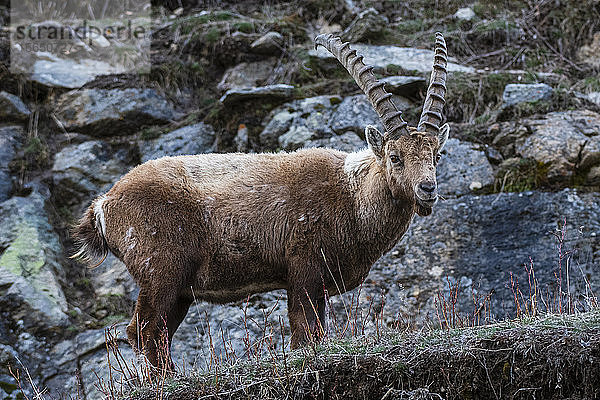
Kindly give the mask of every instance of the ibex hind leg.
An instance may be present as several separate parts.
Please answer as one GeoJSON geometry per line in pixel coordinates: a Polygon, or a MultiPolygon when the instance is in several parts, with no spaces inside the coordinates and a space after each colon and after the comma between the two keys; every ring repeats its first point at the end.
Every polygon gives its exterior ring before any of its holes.
{"type": "Polygon", "coordinates": [[[175,268],[170,270],[170,274],[161,274],[157,273],[149,279],[149,284],[141,287],[133,317],[127,328],[128,339],[134,349],[145,354],[151,364],[160,370],[165,369],[173,371],[174,367],[170,355],[171,341],[175,332],[186,315],[192,300],[182,295],[189,282],[187,268],[175,268]],[[183,272],[178,274],[172,274],[175,270],[183,272]]]}
{"type": "Polygon", "coordinates": [[[145,354],[152,365],[157,366],[157,353],[155,347],[152,343],[159,336],[157,320],[157,312],[153,304],[149,291],[145,288],[141,288],[138,297],[132,319],[126,330],[129,342],[136,352],[145,354]]]}

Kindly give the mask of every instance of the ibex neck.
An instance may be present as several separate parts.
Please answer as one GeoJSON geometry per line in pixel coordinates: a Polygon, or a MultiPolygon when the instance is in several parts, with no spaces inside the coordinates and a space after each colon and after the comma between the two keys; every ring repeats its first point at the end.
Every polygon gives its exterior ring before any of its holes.
{"type": "Polygon", "coordinates": [[[386,180],[385,171],[377,162],[375,156],[370,149],[349,154],[345,160],[344,170],[350,182],[350,187],[354,194],[355,208],[357,215],[357,219],[364,238],[370,243],[381,249],[376,249],[382,253],[389,250],[400,238],[406,231],[414,215],[415,209],[414,199],[393,199],[386,180]]]}

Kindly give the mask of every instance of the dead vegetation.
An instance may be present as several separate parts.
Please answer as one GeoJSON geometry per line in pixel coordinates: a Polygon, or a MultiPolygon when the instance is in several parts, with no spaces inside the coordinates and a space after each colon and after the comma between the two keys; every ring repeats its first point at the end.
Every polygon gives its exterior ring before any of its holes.
{"type": "Polygon", "coordinates": [[[545,315],[536,319],[526,318],[512,322],[504,322],[481,327],[434,331],[423,330],[415,333],[390,333],[378,338],[364,337],[340,341],[332,341],[326,344],[279,356],[276,360],[259,363],[242,363],[220,368],[216,367],[208,373],[182,376],[166,380],[160,389],[148,387],[129,392],[123,398],[136,400],[162,398],[167,399],[243,399],[322,398],[460,399],[465,398],[500,399],[540,398],[549,399],[580,398],[597,398],[600,394],[600,377],[597,373],[597,364],[600,360],[600,312],[596,311],[573,315],[545,315]]]}

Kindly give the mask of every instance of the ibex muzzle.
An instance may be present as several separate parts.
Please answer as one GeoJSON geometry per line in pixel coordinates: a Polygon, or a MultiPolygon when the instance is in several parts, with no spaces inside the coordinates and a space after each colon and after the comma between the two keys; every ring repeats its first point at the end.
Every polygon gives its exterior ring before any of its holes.
{"type": "Polygon", "coordinates": [[[292,348],[311,338],[319,338],[323,333],[326,290],[331,295],[357,287],[365,278],[374,262],[393,247],[406,231],[415,213],[428,216],[436,199],[435,167],[449,131],[448,124],[441,127],[446,75],[446,46],[441,34],[436,34],[436,54],[431,80],[419,126],[409,128],[383,86],[349,45],[330,35],[317,36],[315,42],[331,51],[358,83],[381,118],[386,131],[382,133],[370,125],[364,129],[369,148],[351,154],[329,149],[308,149],[290,153],[266,154],[211,154],[160,158],[136,167],[89,207],[72,234],[81,247],[76,256],[91,258],[105,256],[109,250],[123,261],[140,288],[134,316],[127,330],[129,340],[136,349],[143,350],[153,365],[171,368],[171,362],[161,365],[157,347],[162,328],[167,327],[169,343],[195,298],[221,303],[243,299],[250,294],[281,288],[287,289],[292,348]]]}

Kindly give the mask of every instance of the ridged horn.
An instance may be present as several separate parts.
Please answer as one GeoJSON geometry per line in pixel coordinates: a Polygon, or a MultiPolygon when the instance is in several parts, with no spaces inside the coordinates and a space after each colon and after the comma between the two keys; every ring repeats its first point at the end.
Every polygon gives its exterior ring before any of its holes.
{"type": "Polygon", "coordinates": [[[436,31],[436,38],[434,62],[430,79],[430,84],[428,88],[421,116],[417,128],[418,131],[425,131],[438,134],[442,120],[442,112],[445,102],[446,87],[447,67],[447,47],[442,33],[436,31]]]}
{"type": "Polygon", "coordinates": [[[340,38],[330,34],[320,34],[315,39],[315,50],[320,45],[327,49],[348,71],[361,89],[367,96],[380,118],[386,130],[386,138],[392,139],[396,139],[404,134],[408,134],[407,124],[401,117],[402,112],[396,106],[391,99],[392,94],[388,93],[384,88],[384,83],[377,80],[372,71],[373,67],[365,65],[363,61],[363,56],[357,55],[356,50],[350,49],[349,43],[343,43],[340,38]]]}

